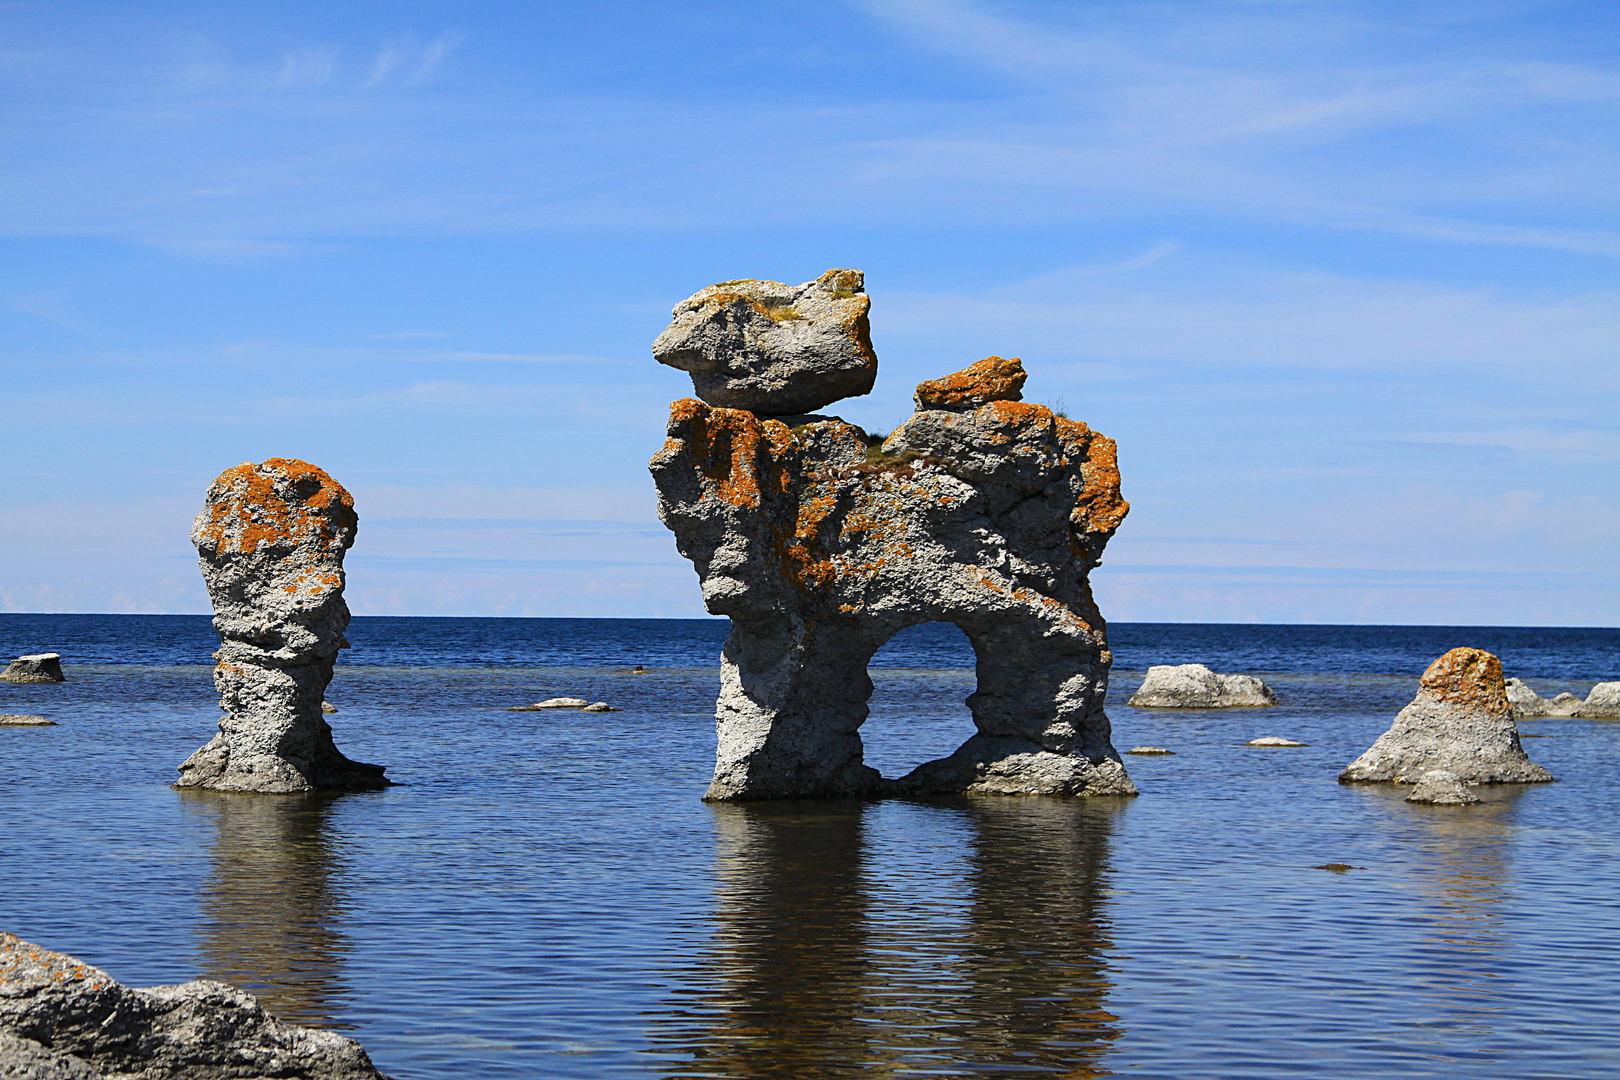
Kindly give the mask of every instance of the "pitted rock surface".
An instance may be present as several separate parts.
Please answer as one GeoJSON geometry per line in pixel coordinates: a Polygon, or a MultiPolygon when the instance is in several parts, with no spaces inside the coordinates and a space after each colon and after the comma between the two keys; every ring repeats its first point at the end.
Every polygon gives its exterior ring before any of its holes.
{"type": "Polygon", "coordinates": [[[1422,774],[1405,801],[1412,803],[1440,805],[1473,805],[1483,801],[1467,787],[1456,774],[1445,770],[1432,770],[1422,774]]]}
{"type": "Polygon", "coordinates": [[[707,610],[733,619],[722,655],[716,772],[706,797],[713,800],[926,793],[1108,795],[1136,793],[1112,744],[1103,705],[1111,656],[1087,578],[1125,514],[1113,441],[1040,405],[997,399],[964,412],[921,408],[886,440],[878,460],[869,460],[865,432],[834,417],[798,426],[686,398],[673,404],[667,442],[651,462],[662,518],[699,574],[707,610]],[[964,630],[976,648],[978,687],[968,701],[978,732],[952,755],[920,766],[905,778],[886,779],[864,764],[860,734],[872,688],[865,666],[878,648],[904,627],[930,621],[950,621],[964,630]]]}
{"type": "Polygon", "coordinates": [[[21,684],[44,683],[60,683],[65,681],[60,664],[60,654],[50,653],[25,655],[11,661],[0,675],[0,680],[21,684]]]}
{"type": "Polygon", "coordinates": [[[992,356],[975,363],[958,373],[918,384],[913,398],[919,410],[967,411],[994,401],[1020,401],[1027,376],[1019,358],[1006,359],[992,356]]]}
{"type": "Polygon", "coordinates": [[[876,376],[878,360],[871,344],[863,273],[857,270],[833,269],[813,281],[794,286],[767,280],[734,280],[705,288],[673,308],[673,322],[653,343],[653,354],[659,362],[691,373],[696,395],[709,405],[748,410],[764,415],[807,414],[843,398],[870,393],[876,376]]]}
{"type": "Polygon", "coordinates": [[[1396,717],[1390,729],[1340,774],[1340,782],[1379,782],[1416,783],[1423,774],[1435,769],[1453,773],[1464,783],[1539,783],[1554,779],[1547,770],[1533,763],[1523,751],[1507,697],[1500,661],[1494,655],[1479,649],[1457,648],[1434,661],[1421,677],[1419,694],[1396,717]]]}
{"type": "Polygon", "coordinates": [[[212,484],[190,534],[215,611],[214,626],[221,639],[213,681],[221,695],[220,734],[182,763],[177,787],[281,793],[322,789],[365,789],[386,786],[382,767],[350,761],[337,750],[321,707],[350,615],[344,599],[343,556],[354,541],[358,521],[349,492],[318,467],[293,459],[273,458],[259,465],[245,464],[226,471],[212,484]]]}
{"type": "Polygon", "coordinates": [[[250,995],[219,982],[203,981],[143,989],[124,987],[98,968],[0,932],[0,1076],[79,1080],[118,1077],[145,1080],[259,1080],[263,1078],[314,1080],[385,1080],[356,1041],[336,1034],[278,1022],[250,995]]]}
{"type": "Polygon", "coordinates": [[[1260,678],[1249,675],[1216,673],[1203,664],[1151,666],[1142,685],[1128,701],[1129,705],[1140,708],[1172,708],[1199,709],[1241,707],[1265,707],[1279,704],[1276,695],[1260,678]]]}

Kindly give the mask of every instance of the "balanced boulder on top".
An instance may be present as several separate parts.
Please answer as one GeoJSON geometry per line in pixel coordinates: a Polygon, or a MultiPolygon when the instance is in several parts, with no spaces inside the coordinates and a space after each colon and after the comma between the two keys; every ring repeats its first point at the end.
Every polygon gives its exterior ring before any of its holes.
{"type": "Polygon", "coordinates": [[[1436,770],[1452,773],[1463,783],[1535,783],[1552,781],[1550,772],[1529,760],[1522,748],[1507,696],[1500,661],[1493,654],[1473,648],[1456,648],[1441,656],[1424,672],[1416,698],[1398,714],[1389,730],[1339,775],[1340,782],[1375,782],[1416,783],[1425,773],[1436,770]]]}

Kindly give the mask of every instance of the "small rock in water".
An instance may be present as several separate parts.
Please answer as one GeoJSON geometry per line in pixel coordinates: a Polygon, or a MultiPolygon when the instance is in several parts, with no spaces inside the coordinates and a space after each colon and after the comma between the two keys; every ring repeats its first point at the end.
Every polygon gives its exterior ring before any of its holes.
{"type": "Polygon", "coordinates": [[[1251,675],[1219,674],[1201,664],[1157,665],[1150,667],[1142,685],[1127,703],[1136,708],[1180,708],[1193,709],[1274,706],[1279,702],[1275,694],[1260,678],[1251,675]]]}
{"type": "Polygon", "coordinates": [[[329,702],[322,700],[321,710],[323,714],[333,714],[339,710],[329,702]]]}
{"type": "Polygon", "coordinates": [[[1364,867],[1357,867],[1349,864],[1341,863],[1329,863],[1315,866],[1312,868],[1341,873],[1356,869],[1364,869],[1364,867]]]}
{"type": "Polygon", "coordinates": [[[1309,745],[1304,743],[1274,736],[1254,738],[1242,745],[1248,746],[1263,747],[1301,747],[1309,745]]]}
{"type": "Polygon", "coordinates": [[[529,705],[512,707],[506,711],[533,711],[553,709],[582,709],[590,705],[586,699],[570,697],[556,697],[529,705]]]}
{"type": "Polygon", "coordinates": [[[1141,746],[1128,750],[1126,753],[1145,756],[1156,755],[1174,755],[1174,751],[1165,748],[1150,746],[1141,746]]]}
{"type": "Polygon", "coordinates": [[[60,683],[65,681],[60,664],[60,654],[54,652],[21,656],[11,662],[0,675],[0,679],[13,683],[60,683]]]}
{"type": "MultiPolygon", "coordinates": [[[[1620,719],[1620,681],[1598,683],[1592,688],[1585,700],[1576,707],[1574,715],[1581,718],[1600,719],[1620,719]]],[[[1561,701],[1564,695],[1554,699],[1555,704],[1561,701]]]]}
{"type": "Polygon", "coordinates": [[[42,716],[11,714],[0,714],[0,726],[55,726],[55,722],[42,716]]]}
{"type": "Polygon", "coordinates": [[[585,706],[580,710],[584,712],[601,713],[623,711],[604,702],[596,702],[585,706]]]}
{"type": "Polygon", "coordinates": [[[1468,805],[1483,802],[1463,782],[1457,774],[1446,770],[1431,770],[1422,775],[1405,801],[1409,802],[1439,805],[1468,805]]]}

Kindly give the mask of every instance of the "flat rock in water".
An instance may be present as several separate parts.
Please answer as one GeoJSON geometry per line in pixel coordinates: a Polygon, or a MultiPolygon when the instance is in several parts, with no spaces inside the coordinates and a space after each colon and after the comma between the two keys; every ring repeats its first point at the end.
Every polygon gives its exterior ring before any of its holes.
{"type": "Polygon", "coordinates": [[[581,711],[585,712],[600,713],[614,712],[623,711],[604,702],[596,702],[582,707],[581,711]]]}
{"type": "Polygon", "coordinates": [[[41,683],[60,683],[66,681],[60,666],[60,653],[48,653],[25,655],[11,661],[0,676],[0,680],[18,684],[41,683]]]}
{"type": "Polygon", "coordinates": [[[1432,770],[1422,775],[1405,801],[1412,803],[1443,805],[1468,805],[1482,802],[1455,773],[1444,770],[1432,770]]]}
{"type": "Polygon", "coordinates": [[[11,714],[0,714],[0,726],[54,726],[55,722],[42,716],[11,714]]]}
{"type": "Polygon", "coordinates": [[[1125,751],[1129,754],[1145,756],[1162,755],[1174,755],[1174,751],[1164,748],[1149,746],[1141,746],[1125,751]]]}
{"type": "Polygon", "coordinates": [[[557,697],[529,705],[512,707],[506,711],[533,711],[555,709],[584,709],[590,704],[586,699],[569,697],[557,697]]]}
{"type": "Polygon", "coordinates": [[[1276,705],[1279,701],[1273,691],[1259,678],[1249,675],[1219,674],[1201,664],[1159,665],[1150,667],[1144,683],[1128,701],[1129,705],[1140,708],[1175,708],[1198,709],[1240,707],[1264,707],[1276,705]]]}
{"type": "Polygon", "coordinates": [[[1436,660],[1423,674],[1417,697],[1397,715],[1389,730],[1339,775],[1342,783],[1365,782],[1415,783],[1426,773],[1437,769],[1453,773],[1464,783],[1535,783],[1552,781],[1551,773],[1531,761],[1523,750],[1508,699],[1499,658],[1482,650],[1457,647],[1436,660]]]}
{"type": "Polygon", "coordinates": [[[123,986],[102,971],[72,957],[29,944],[9,934],[0,934],[0,1076],[22,1080],[91,1080],[108,1077],[138,1077],[142,1080],[252,1080],[267,1077],[296,1077],[305,1080],[385,1080],[357,1041],[337,1034],[280,1022],[269,1015],[253,996],[218,982],[201,980],[178,985],[138,989],[123,986]]]}
{"type": "Polygon", "coordinates": [[[1248,746],[1263,747],[1301,747],[1309,745],[1302,742],[1295,741],[1280,737],[1269,736],[1252,739],[1242,745],[1248,746]]]}
{"type": "Polygon", "coordinates": [[[321,704],[321,710],[323,714],[333,714],[338,711],[336,707],[329,702],[323,700],[321,704]]]}
{"type": "Polygon", "coordinates": [[[1620,681],[1598,683],[1574,712],[1576,717],[1595,719],[1620,719],[1620,681]]]}

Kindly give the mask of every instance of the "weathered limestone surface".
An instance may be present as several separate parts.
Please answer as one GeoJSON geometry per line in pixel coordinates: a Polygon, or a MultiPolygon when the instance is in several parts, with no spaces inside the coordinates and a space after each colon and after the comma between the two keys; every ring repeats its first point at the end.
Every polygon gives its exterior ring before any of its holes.
{"type": "Polygon", "coordinates": [[[38,683],[60,683],[66,681],[60,666],[60,655],[56,653],[44,653],[21,656],[9,663],[0,678],[7,682],[23,684],[38,683]]]}
{"type": "Polygon", "coordinates": [[[1405,801],[1409,802],[1439,805],[1470,805],[1482,802],[1455,773],[1444,770],[1431,770],[1422,774],[1405,801]]]}
{"type": "Polygon", "coordinates": [[[1586,698],[1575,710],[1574,715],[1582,718],[1603,719],[1620,719],[1620,681],[1599,683],[1595,685],[1586,698]]]}
{"type": "Polygon", "coordinates": [[[1175,708],[1198,709],[1238,707],[1264,707],[1279,704],[1275,694],[1258,676],[1215,673],[1203,664],[1152,665],[1140,689],[1127,701],[1129,705],[1140,708],[1175,708]]]}
{"type": "Polygon", "coordinates": [[[365,789],[386,786],[383,767],[350,761],[338,751],[322,712],[323,696],[350,617],[344,598],[343,554],[354,542],[357,520],[350,494],[318,467],[293,459],[272,458],[259,465],[245,464],[226,471],[211,486],[190,534],[215,611],[214,625],[222,641],[213,678],[221,696],[220,734],[181,764],[177,786],[279,793],[324,789],[365,789]]]}
{"type": "Polygon", "coordinates": [[[653,342],[654,357],[661,363],[690,372],[697,396],[708,404],[774,416],[809,413],[842,398],[870,393],[877,371],[877,357],[871,345],[868,320],[869,298],[864,292],[864,276],[859,270],[833,269],[813,281],[794,286],[767,280],[729,281],[703,289],[675,307],[673,323],[653,342]]]}
{"type": "Polygon", "coordinates": [[[1539,783],[1554,779],[1547,770],[1531,762],[1523,750],[1507,698],[1500,662],[1494,655],[1479,649],[1457,648],[1437,659],[1422,675],[1418,696],[1396,716],[1391,728],[1340,774],[1339,781],[1414,783],[1425,773],[1437,769],[1455,774],[1462,783],[1539,783]]]}
{"type": "Polygon", "coordinates": [[[279,1022],[267,1014],[251,995],[212,980],[141,989],[122,986],[101,970],[69,957],[0,933],[0,1077],[51,1080],[251,1080],[385,1080],[358,1043],[340,1035],[279,1022]]]}
{"type": "Polygon", "coordinates": [[[1546,717],[1572,717],[1583,702],[1574,695],[1564,692],[1549,700],[1543,697],[1521,680],[1516,678],[1506,678],[1505,683],[1506,694],[1514,716],[1527,718],[1546,717]]]}
{"type": "Polygon", "coordinates": [[[794,425],[686,398],[673,404],[666,443],[650,463],[660,496],[660,516],[700,575],[707,610],[733,619],[722,656],[716,773],[706,797],[712,800],[923,793],[1110,795],[1136,793],[1112,744],[1103,704],[1111,656],[1086,577],[1126,513],[1112,440],[1017,397],[1023,369],[1015,361],[986,361],[947,380],[952,408],[933,408],[941,395],[919,387],[919,407],[870,460],[865,431],[834,417],[794,425]],[[902,628],[929,621],[950,621],[965,630],[976,651],[978,686],[968,703],[979,731],[954,753],[892,780],[863,764],[860,734],[872,688],[865,666],[878,648],[902,628]]]}

